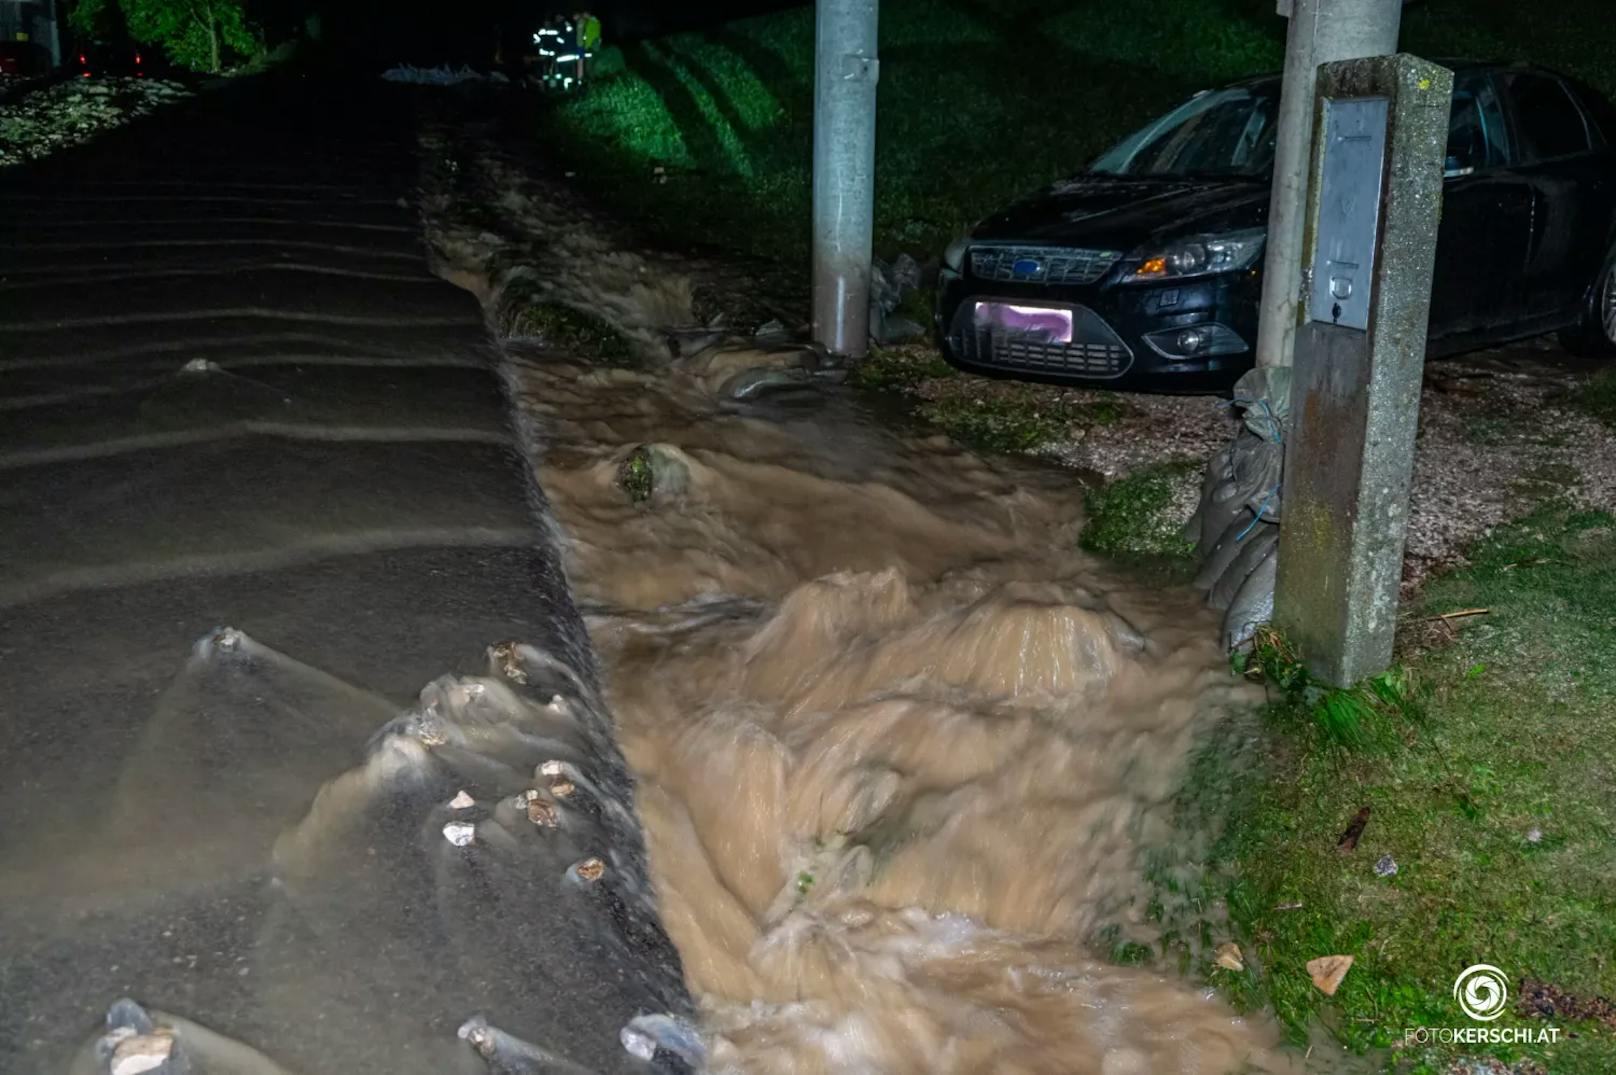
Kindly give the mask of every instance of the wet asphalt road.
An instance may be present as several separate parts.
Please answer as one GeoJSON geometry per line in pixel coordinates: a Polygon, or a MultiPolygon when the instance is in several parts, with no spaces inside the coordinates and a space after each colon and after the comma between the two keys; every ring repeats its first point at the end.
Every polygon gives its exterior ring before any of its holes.
{"type": "Polygon", "coordinates": [[[444,672],[485,673],[485,646],[513,638],[554,659],[556,692],[575,700],[573,725],[546,733],[545,749],[598,774],[602,797],[624,799],[626,779],[593,691],[592,659],[549,538],[543,501],[521,461],[476,301],[431,275],[409,199],[416,172],[408,90],[290,80],[233,84],[38,166],[0,176],[0,913],[0,1072],[56,1071],[124,994],[245,1041],[296,1071],[476,1071],[483,1065],[454,1031],[472,1013],[594,1070],[644,1070],[618,1044],[618,1030],[635,1014],[687,1006],[676,963],[645,900],[639,834],[629,814],[590,817],[491,866],[445,844],[431,811],[457,784],[485,778],[489,794],[509,792],[514,755],[460,758],[371,803],[377,825],[340,845],[365,864],[327,855],[318,898],[293,898],[275,875],[270,848],[325,783],[361,763],[374,731],[444,672]],[[586,852],[607,858],[611,885],[583,894],[564,871],[586,852]],[[233,665],[197,640],[227,624],[254,640],[233,665]]]}

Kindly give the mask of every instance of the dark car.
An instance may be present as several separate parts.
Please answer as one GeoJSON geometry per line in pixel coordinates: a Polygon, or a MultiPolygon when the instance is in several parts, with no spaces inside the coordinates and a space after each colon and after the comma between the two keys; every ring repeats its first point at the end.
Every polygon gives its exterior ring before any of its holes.
{"type": "MultiPolygon", "coordinates": [[[[988,218],[946,252],[937,295],[936,323],[948,358],[965,367],[1026,377],[1175,391],[1222,390],[1253,365],[1280,82],[1267,76],[1200,93],[1107,151],[1086,171],[988,218]]],[[[1584,85],[1533,67],[1447,62],[1456,72],[1429,327],[1430,354],[1440,355],[1558,330],[1577,351],[1616,354],[1616,108],[1584,85]]]]}
{"type": "Polygon", "coordinates": [[[133,41],[99,42],[82,43],[74,57],[74,70],[81,77],[145,77],[148,73],[148,61],[140,46],[133,41]]]}
{"type": "Polygon", "coordinates": [[[32,77],[46,74],[50,68],[50,54],[42,45],[28,41],[0,41],[0,75],[32,77]]]}

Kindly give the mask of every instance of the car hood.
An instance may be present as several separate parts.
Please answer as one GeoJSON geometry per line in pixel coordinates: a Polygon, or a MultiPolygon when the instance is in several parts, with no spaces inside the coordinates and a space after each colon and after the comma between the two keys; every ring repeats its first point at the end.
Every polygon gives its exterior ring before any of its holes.
{"type": "Polygon", "coordinates": [[[1145,178],[1085,175],[1058,183],[982,221],[972,233],[972,239],[1046,242],[1127,251],[1144,244],[1163,242],[1203,233],[1216,233],[1265,225],[1270,201],[1267,180],[1232,178],[1145,178]]]}

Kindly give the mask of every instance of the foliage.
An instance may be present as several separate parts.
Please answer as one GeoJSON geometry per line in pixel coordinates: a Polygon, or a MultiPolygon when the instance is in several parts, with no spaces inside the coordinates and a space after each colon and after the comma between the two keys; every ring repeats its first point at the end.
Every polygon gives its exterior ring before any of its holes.
{"type": "Polygon", "coordinates": [[[617,484],[633,503],[640,504],[648,500],[653,492],[654,482],[654,472],[653,463],[649,452],[643,445],[634,449],[618,468],[617,484]]]}
{"type": "Polygon", "coordinates": [[[634,357],[632,346],[607,321],[592,313],[554,301],[536,301],[516,306],[507,317],[506,334],[515,337],[533,337],[539,339],[545,347],[575,356],[596,359],[626,359],[634,357]]]}
{"type": "Polygon", "coordinates": [[[1200,468],[1198,463],[1176,462],[1147,467],[1091,490],[1084,499],[1087,521],[1079,541],[1084,549],[1110,556],[1126,558],[1188,558],[1195,545],[1184,533],[1185,517],[1174,508],[1183,502],[1182,489],[1195,484],[1200,468]]]}
{"type": "Polygon", "coordinates": [[[120,13],[130,35],[136,42],[161,45],[173,61],[190,69],[217,73],[231,54],[245,59],[261,51],[261,41],[256,29],[247,22],[244,0],[77,0],[68,17],[71,27],[90,38],[105,34],[109,23],[120,13]]]}
{"type": "MultiPolygon", "coordinates": [[[[1513,996],[1530,977],[1586,998],[1616,996],[1616,753],[1616,663],[1609,660],[1616,638],[1616,516],[1551,506],[1496,533],[1472,551],[1470,566],[1432,582],[1412,624],[1448,635],[1439,613],[1481,607],[1490,611],[1458,621],[1457,638],[1411,657],[1411,674],[1368,687],[1356,702],[1378,709],[1381,722],[1405,715],[1413,676],[1429,688],[1414,696],[1423,720],[1401,720],[1376,749],[1343,749],[1357,734],[1328,724],[1335,716],[1316,710],[1271,712],[1266,732],[1244,727],[1196,765],[1180,811],[1185,825],[1200,828],[1217,814],[1219,835],[1197,880],[1158,867],[1159,914],[1167,922],[1174,907],[1225,904],[1228,916],[1173,923],[1176,937],[1233,930],[1247,958],[1243,973],[1217,969],[1200,949],[1183,944],[1181,954],[1244,1009],[1271,1006],[1298,1044],[1320,1023],[1352,1049],[1392,1048],[1400,1071],[1446,1072],[1456,1053],[1398,1047],[1405,1027],[1466,1025],[1449,996],[1456,974],[1471,963],[1490,962],[1508,973],[1513,996]],[[1312,987],[1303,964],[1327,954],[1352,954],[1356,962],[1334,998],[1312,987]],[[1343,830],[1364,805],[1371,811],[1357,847],[1346,854],[1335,849],[1343,830]],[[1388,854],[1397,872],[1381,877],[1372,866],[1388,854]]],[[[1563,1032],[1558,1046],[1467,1046],[1469,1052],[1533,1060],[1560,1074],[1589,1075],[1616,1070],[1616,1026],[1556,1018],[1563,1032]]],[[[1309,700],[1308,686],[1282,641],[1269,635],[1251,658],[1278,687],[1280,708],[1309,700]]],[[[1508,1022],[1531,1022],[1518,1009],[1508,1022]]]]}
{"type": "Polygon", "coordinates": [[[957,373],[932,347],[921,345],[908,345],[897,347],[876,347],[851,367],[848,382],[859,387],[879,391],[910,391],[928,379],[951,379],[957,373]]]}
{"type": "Polygon", "coordinates": [[[1027,405],[1017,398],[1002,396],[951,396],[921,405],[917,410],[921,417],[938,426],[960,442],[986,451],[1012,453],[1029,451],[1057,438],[1066,430],[1070,418],[1058,408],[1041,408],[1027,405]]]}

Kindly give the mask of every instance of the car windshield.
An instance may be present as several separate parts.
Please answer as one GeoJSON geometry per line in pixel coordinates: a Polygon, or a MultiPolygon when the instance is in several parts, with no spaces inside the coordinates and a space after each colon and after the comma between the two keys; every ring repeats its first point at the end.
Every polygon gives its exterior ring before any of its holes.
{"type": "Polygon", "coordinates": [[[1264,176],[1271,170],[1274,152],[1278,99],[1276,86],[1261,85],[1203,92],[1138,131],[1098,158],[1091,167],[1091,172],[1135,176],[1264,176]]]}

